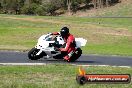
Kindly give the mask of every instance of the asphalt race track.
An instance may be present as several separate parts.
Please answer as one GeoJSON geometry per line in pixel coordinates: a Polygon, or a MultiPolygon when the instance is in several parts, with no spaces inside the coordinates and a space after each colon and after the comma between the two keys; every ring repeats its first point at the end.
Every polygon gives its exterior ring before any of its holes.
{"type": "MultiPolygon", "coordinates": [[[[110,56],[94,55],[83,55],[75,62],[71,62],[70,64],[85,65],[105,65],[120,66],[132,66],[132,59],[131,55],[130,57],[125,56],[127,57],[123,56],[110,56]]],[[[40,60],[29,60],[27,56],[27,52],[20,52],[4,51],[0,51],[0,63],[47,63],[45,64],[52,63],[64,63],[64,64],[68,63],[62,60],[57,60],[52,58],[48,59],[41,58],[40,60]]]]}

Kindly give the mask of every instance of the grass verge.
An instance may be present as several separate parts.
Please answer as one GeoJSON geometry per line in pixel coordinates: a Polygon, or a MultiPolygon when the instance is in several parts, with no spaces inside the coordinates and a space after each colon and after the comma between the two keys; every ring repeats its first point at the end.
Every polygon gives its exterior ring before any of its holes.
{"type": "MultiPolygon", "coordinates": [[[[78,84],[77,84],[75,79],[78,72],[78,66],[74,66],[66,64],[64,65],[52,64],[54,65],[38,66],[0,66],[0,88],[63,88],[100,88],[130,88],[132,87],[131,83],[129,84],[87,84],[82,86],[78,84]]],[[[86,71],[87,73],[92,74],[131,74],[132,76],[132,68],[114,67],[107,66],[103,67],[100,67],[91,66],[87,67],[83,67],[86,71]]]]}

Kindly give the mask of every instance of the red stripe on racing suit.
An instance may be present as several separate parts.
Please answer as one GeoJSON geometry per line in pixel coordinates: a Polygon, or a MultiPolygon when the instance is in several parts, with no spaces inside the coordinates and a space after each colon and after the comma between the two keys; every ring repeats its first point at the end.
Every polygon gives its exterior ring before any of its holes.
{"type": "MultiPolygon", "coordinates": [[[[69,33],[68,35],[64,37],[64,40],[66,44],[65,48],[60,48],[60,51],[66,52],[67,54],[64,58],[65,60],[69,60],[71,56],[71,55],[75,50],[75,39],[73,35],[69,33]]],[[[58,32],[55,32],[51,34],[55,35],[60,35],[60,33],[58,32]]]]}
{"type": "Polygon", "coordinates": [[[75,39],[73,35],[72,34],[68,34],[68,36],[64,37],[64,42],[65,40],[66,44],[65,48],[60,48],[61,51],[64,51],[68,53],[69,55],[70,52],[75,50],[75,39]]]}

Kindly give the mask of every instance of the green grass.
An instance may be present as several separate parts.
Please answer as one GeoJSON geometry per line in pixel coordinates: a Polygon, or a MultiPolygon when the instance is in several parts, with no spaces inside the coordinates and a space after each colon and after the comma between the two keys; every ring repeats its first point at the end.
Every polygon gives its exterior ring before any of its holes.
{"type": "Polygon", "coordinates": [[[21,15],[23,16],[17,15],[7,15],[1,14],[0,17],[0,49],[3,50],[28,50],[35,46],[36,42],[37,44],[37,39],[43,34],[45,34],[49,32],[59,31],[61,27],[66,25],[72,30],[70,30],[73,35],[75,35],[75,37],[82,37],[88,40],[88,42],[86,46],[82,48],[84,53],[87,54],[96,54],[115,55],[121,55],[132,56],[132,30],[132,24],[131,26],[132,20],[129,18],[94,18],[74,17],[61,17],[39,16],[27,16],[21,15]]]}
{"type": "Polygon", "coordinates": [[[132,15],[132,11],[131,13],[132,9],[132,4],[131,6],[132,1],[130,0],[126,0],[128,1],[124,1],[125,3],[118,4],[116,7],[116,5],[108,9],[107,10],[107,11],[103,12],[105,13],[101,15],[103,16],[124,16],[128,17],[126,16],[131,17],[132,15]]]}
{"type": "MultiPolygon", "coordinates": [[[[53,64],[55,65],[37,66],[0,66],[0,88],[63,88],[100,88],[130,88],[132,87],[131,83],[129,84],[87,84],[82,86],[78,84],[77,83],[75,79],[77,74],[78,74],[78,66],[73,66],[66,64],[68,65],[57,64],[53,64]]],[[[131,74],[132,76],[132,68],[114,67],[104,66],[106,67],[100,67],[90,66],[88,67],[83,67],[89,75],[90,74],[131,74]]]]}

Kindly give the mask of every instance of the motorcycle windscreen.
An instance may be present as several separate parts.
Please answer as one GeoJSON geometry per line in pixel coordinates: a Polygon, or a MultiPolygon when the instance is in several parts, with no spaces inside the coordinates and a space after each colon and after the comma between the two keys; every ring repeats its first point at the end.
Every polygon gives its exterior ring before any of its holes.
{"type": "Polygon", "coordinates": [[[87,40],[82,38],[75,38],[76,43],[76,47],[78,47],[85,46],[87,42],[87,40]]]}

